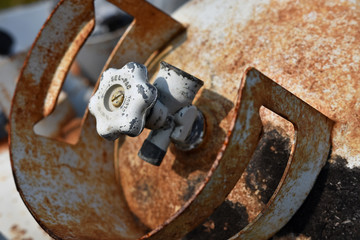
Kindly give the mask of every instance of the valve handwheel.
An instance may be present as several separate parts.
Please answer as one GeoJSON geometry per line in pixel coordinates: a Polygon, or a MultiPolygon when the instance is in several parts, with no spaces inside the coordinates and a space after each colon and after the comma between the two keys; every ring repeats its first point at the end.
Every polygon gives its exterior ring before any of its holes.
{"type": "Polygon", "coordinates": [[[97,132],[103,137],[109,140],[114,140],[118,138],[120,134],[132,136],[138,136],[143,130],[145,126],[145,119],[157,98],[157,89],[152,85],[148,83],[147,70],[144,65],[132,62],[127,64],[119,70],[111,68],[105,71],[102,75],[98,89],[90,101],[89,110],[96,118],[96,122],[97,132]]]}

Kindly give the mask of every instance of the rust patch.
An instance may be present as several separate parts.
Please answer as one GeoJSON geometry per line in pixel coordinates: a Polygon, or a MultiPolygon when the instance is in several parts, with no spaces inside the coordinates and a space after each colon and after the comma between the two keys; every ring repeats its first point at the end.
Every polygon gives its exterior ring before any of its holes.
{"type": "MultiPolygon", "coordinates": [[[[196,17],[182,14],[188,18],[183,20],[190,25],[187,33],[188,41],[165,60],[169,62],[179,62],[179,67],[209,83],[214,81],[206,81],[215,78],[220,80],[222,89],[215,90],[233,101],[236,87],[232,82],[239,81],[239,77],[248,64],[253,66],[302,99],[318,110],[336,121],[333,132],[333,153],[344,157],[349,160],[349,167],[360,165],[358,161],[360,150],[359,123],[360,105],[358,97],[360,93],[358,75],[360,59],[360,50],[358,46],[360,35],[358,28],[360,21],[360,7],[350,1],[324,0],[314,2],[310,0],[297,1],[279,0],[271,0],[269,4],[259,4],[253,9],[248,9],[252,16],[245,20],[239,20],[239,14],[244,6],[240,4],[234,4],[218,22],[205,28],[196,23],[200,17],[196,17]]],[[[208,10],[205,1],[194,1],[192,7],[199,10],[202,8],[208,10]]],[[[266,113],[264,117],[275,123],[266,113]]],[[[205,87],[217,88],[214,84],[205,87]]],[[[224,1],[224,5],[232,1],[224,1]]]]}
{"type": "MultiPolygon", "coordinates": [[[[105,141],[96,135],[94,119],[86,114],[82,122],[83,129],[78,142],[74,145],[50,139],[34,134],[33,125],[53,111],[60,89],[74,57],[93,28],[94,22],[93,1],[63,0],[58,5],[41,30],[28,56],[19,78],[18,84],[15,91],[10,122],[11,126],[10,143],[10,151],[13,171],[15,180],[18,190],[28,209],[44,230],[56,239],[92,239],[96,238],[115,239],[132,239],[140,237],[146,229],[135,217],[129,209],[122,193],[122,187],[117,184],[113,163],[114,151],[113,143],[105,141]]],[[[125,34],[128,38],[120,41],[127,49],[131,49],[131,54],[121,60],[126,62],[133,60],[130,56],[140,56],[136,60],[143,62],[155,51],[160,48],[178,32],[184,29],[181,25],[144,1],[112,1],[122,6],[124,10],[134,14],[136,21],[125,34]],[[154,18],[162,20],[157,22],[158,26],[152,26],[153,34],[148,33],[150,37],[147,42],[143,42],[141,38],[131,39],[144,30],[147,23],[143,17],[151,12],[154,18]]],[[[68,128],[64,128],[63,138],[72,139],[73,128],[70,122],[68,128]]],[[[117,51],[121,51],[121,47],[115,51],[108,61],[109,65],[116,61],[113,56],[117,51]]]]}
{"type": "Polygon", "coordinates": [[[117,163],[120,179],[120,185],[129,187],[124,188],[125,195],[130,208],[141,221],[150,228],[154,228],[160,225],[183,206],[193,195],[203,182],[215,159],[217,154],[221,147],[226,136],[226,131],[219,126],[221,122],[230,124],[231,116],[229,113],[233,106],[231,102],[216,93],[209,90],[205,90],[201,92],[195,104],[203,113],[206,119],[207,130],[204,142],[198,149],[188,152],[181,152],[172,145],[161,166],[157,167],[151,166],[138,157],[137,153],[148,133],[147,129],[138,138],[131,138],[127,137],[124,143],[120,146],[119,153],[119,158],[117,163]]]}
{"type": "Polygon", "coordinates": [[[359,158],[360,134],[359,122],[360,106],[359,98],[360,90],[358,76],[360,61],[360,50],[357,46],[360,39],[360,33],[358,29],[360,22],[360,8],[349,1],[328,1],[322,0],[314,2],[310,0],[296,1],[276,1],[272,0],[269,5],[265,5],[263,11],[253,15],[256,16],[245,25],[237,25],[234,20],[229,26],[229,36],[223,44],[224,48],[223,61],[219,61],[219,68],[231,73],[240,72],[244,69],[246,63],[252,65],[321,112],[337,122],[333,130],[332,146],[334,155],[339,155],[353,160],[351,165],[360,163],[355,160],[359,158]]]}

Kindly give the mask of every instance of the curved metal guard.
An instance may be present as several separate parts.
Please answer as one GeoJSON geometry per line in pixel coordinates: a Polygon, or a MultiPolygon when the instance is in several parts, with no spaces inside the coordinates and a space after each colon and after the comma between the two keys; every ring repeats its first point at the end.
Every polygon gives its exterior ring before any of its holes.
{"type": "Polygon", "coordinates": [[[252,157],[262,133],[262,125],[259,114],[260,107],[264,106],[293,123],[295,128],[296,142],[293,147],[293,151],[279,185],[264,210],[246,227],[230,239],[267,239],[277,232],[280,228],[286,224],[301,205],[310,191],[321,169],[325,163],[330,149],[330,140],[333,121],[328,118],[264,75],[254,68],[248,68],[243,76],[237,102],[236,110],[237,114],[222,149],[219,153],[204,183],[197,192],[181,210],[165,223],[168,227],[163,226],[149,234],[150,239],[166,239],[173,232],[172,236],[180,236],[179,232],[187,232],[191,230],[198,224],[202,223],[214,209],[222,203],[238,181],[252,157]],[[196,218],[196,223],[188,220],[196,218]]]}
{"type": "Polygon", "coordinates": [[[289,92],[255,69],[249,68],[245,74],[245,81],[241,95],[239,114],[235,124],[235,128],[230,141],[241,141],[251,135],[258,135],[259,131],[252,127],[253,124],[257,125],[260,122],[258,113],[261,106],[262,105],[278,114],[294,124],[296,138],[296,142],[293,147],[293,151],[281,180],[273,195],[267,204],[266,208],[247,227],[230,239],[268,239],[287,223],[303,202],[309,193],[321,169],[325,165],[330,149],[330,144],[331,132],[334,122],[289,92]],[[255,131],[247,132],[251,129],[255,129],[255,131]]]}

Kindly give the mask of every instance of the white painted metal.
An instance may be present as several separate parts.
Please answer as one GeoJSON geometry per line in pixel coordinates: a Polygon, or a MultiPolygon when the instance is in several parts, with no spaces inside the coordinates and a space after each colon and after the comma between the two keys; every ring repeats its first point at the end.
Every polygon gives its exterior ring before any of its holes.
{"type": "Polygon", "coordinates": [[[97,119],[96,124],[97,132],[103,137],[109,140],[114,140],[122,134],[125,134],[131,136],[136,136],[140,134],[144,128],[145,124],[145,119],[150,109],[155,103],[157,96],[157,90],[155,87],[148,83],[147,70],[143,65],[135,63],[129,63],[122,68],[117,70],[112,68],[105,71],[102,75],[98,90],[90,100],[89,106],[89,110],[97,119]],[[115,107],[113,103],[113,99],[114,95],[119,88],[123,89],[121,94],[123,99],[119,105],[115,107]]]}
{"type": "Polygon", "coordinates": [[[183,142],[185,141],[187,136],[189,135],[192,128],[192,126],[198,115],[198,111],[196,107],[191,105],[183,108],[177,112],[174,116],[174,119],[177,124],[177,127],[175,127],[173,133],[172,131],[171,138],[175,141],[183,142]]]}

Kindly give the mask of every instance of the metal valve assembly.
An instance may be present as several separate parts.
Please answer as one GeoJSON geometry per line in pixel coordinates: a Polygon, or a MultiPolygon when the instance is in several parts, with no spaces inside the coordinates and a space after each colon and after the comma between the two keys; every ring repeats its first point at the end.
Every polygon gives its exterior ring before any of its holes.
{"type": "Polygon", "coordinates": [[[102,74],[98,90],[96,92],[90,100],[89,109],[96,119],[96,128],[99,135],[109,140],[115,140],[124,134],[133,137],[140,135],[145,127],[152,130],[148,137],[143,144],[138,154],[140,158],[154,165],[159,166],[165,155],[168,147],[171,141],[180,149],[185,151],[194,149],[201,143],[204,135],[204,126],[205,122],[202,114],[192,103],[196,94],[203,84],[203,82],[195,77],[165,62],[161,62],[160,70],[152,86],[148,81],[147,70],[145,66],[141,64],[130,62],[120,69],[111,68],[107,70],[102,74]]]}

